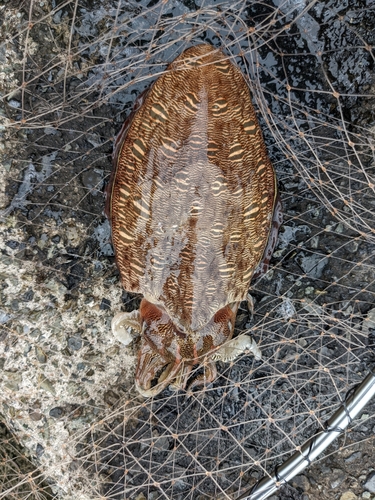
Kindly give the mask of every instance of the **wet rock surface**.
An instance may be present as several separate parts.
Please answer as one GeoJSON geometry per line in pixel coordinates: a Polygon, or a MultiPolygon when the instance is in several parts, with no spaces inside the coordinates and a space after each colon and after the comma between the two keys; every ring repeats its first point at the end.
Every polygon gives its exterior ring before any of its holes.
{"type": "MultiPolygon", "coordinates": [[[[323,425],[350,387],[359,382],[373,363],[375,270],[374,253],[374,151],[369,143],[374,122],[374,14],[372,2],[318,2],[311,6],[295,2],[219,6],[219,2],[174,2],[164,7],[157,2],[99,2],[74,4],[34,3],[31,11],[5,3],[0,51],[0,90],[5,99],[0,114],[1,152],[4,180],[0,187],[2,215],[0,250],[0,352],[1,414],[27,451],[14,443],[15,455],[25,457],[44,472],[58,498],[124,498],[195,498],[235,497],[265,474],[323,425]],[[277,170],[284,208],[284,224],[270,272],[252,285],[256,314],[252,320],[244,304],[237,318],[238,331],[251,327],[264,356],[262,363],[245,356],[230,365],[218,363],[219,376],[211,388],[188,397],[168,391],[148,403],[135,394],[132,379],[136,347],[122,348],[110,333],[110,320],[117,311],[135,309],[140,299],[122,291],[111,248],[102,191],[110,172],[113,139],[136,97],[188,43],[210,42],[232,55],[254,84],[252,90],[271,157],[277,170]]],[[[311,466],[271,499],[374,499],[374,405],[370,405],[344,438],[328,450],[326,458],[311,466]]],[[[45,499],[54,493],[35,480],[45,499]]],[[[13,461],[12,474],[24,468],[13,461]]],[[[27,498],[21,488],[17,498],[27,498]]]]}

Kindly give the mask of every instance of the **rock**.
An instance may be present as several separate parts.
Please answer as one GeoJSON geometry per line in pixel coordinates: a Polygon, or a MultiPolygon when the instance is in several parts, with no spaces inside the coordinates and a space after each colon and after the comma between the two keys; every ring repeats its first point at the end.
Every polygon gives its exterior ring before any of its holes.
{"type": "Polygon", "coordinates": [[[310,314],[314,315],[315,316],[324,316],[324,310],[322,307],[311,300],[306,298],[302,301],[302,305],[305,310],[310,314]]]}
{"type": "Polygon", "coordinates": [[[40,412],[35,411],[31,411],[33,412],[30,412],[29,417],[30,415],[31,420],[36,421],[37,421],[41,420],[43,416],[40,412]]]}
{"type": "Polygon", "coordinates": [[[34,295],[34,293],[32,289],[30,289],[24,293],[21,300],[25,302],[31,301],[33,299],[34,295]]]}
{"type": "Polygon", "coordinates": [[[12,301],[10,305],[12,310],[14,311],[18,311],[19,309],[19,304],[18,299],[17,301],[16,299],[12,301]]]}
{"type": "Polygon", "coordinates": [[[65,413],[64,409],[60,407],[55,407],[50,410],[49,415],[54,418],[61,418],[65,413]]]}
{"type": "Polygon", "coordinates": [[[100,306],[100,310],[110,310],[111,308],[111,301],[103,297],[100,306]]]}
{"type": "Polygon", "coordinates": [[[5,242],[5,245],[14,250],[15,249],[17,249],[19,245],[19,242],[14,240],[9,240],[5,242]]]}
{"type": "Polygon", "coordinates": [[[328,263],[328,258],[322,256],[318,254],[307,254],[302,257],[299,263],[303,270],[309,278],[317,279],[321,278],[324,269],[328,263]]]}
{"type": "Polygon", "coordinates": [[[375,493],[375,471],[373,472],[371,472],[367,477],[365,482],[363,486],[364,488],[365,489],[372,493],[375,493]]]}
{"type": "Polygon", "coordinates": [[[310,487],[310,485],[309,481],[306,476],[302,475],[299,475],[294,478],[292,483],[294,487],[300,488],[304,491],[308,491],[310,487]]]}
{"type": "Polygon", "coordinates": [[[53,18],[53,22],[56,24],[60,24],[61,20],[61,15],[62,17],[63,10],[61,10],[63,9],[59,10],[54,14],[53,18]]]}
{"type": "Polygon", "coordinates": [[[68,344],[69,349],[73,350],[74,351],[81,349],[82,345],[82,340],[81,338],[77,336],[72,336],[74,337],[69,337],[67,342],[68,344]]]}
{"type": "Polygon", "coordinates": [[[39,442],[36,447],[36,455],[39,459],[43,454],[44,452],[44,448],[43,447],[39,442]]]}
{"type": "Polygon", "coordinates": [[[114,392],[115,391],[109,390],[104,393],[104,400],[109,406],[113,406],[117,403],[119,399],[119,395],[114,392]]]}
{"type": "Polygon", "coordinates": [[[52,127],[45,127],[44,130],[43,130],[46,135],[56,135],[58,133],[56,129],[52,127]]]}
{"type": "Polygon", "coordinates": [[[43,350],[39,346],[35,346],[35,350],[36,356],[39,362],[43,364],[46,363],[47,359],[47,357],[43,350]]]}
{"type": "Polygon", "coordinates": [[[345,472],[339,469],[334,469],[333,472],[334,473],[334,477],[331,481],[331,488],[334,489],[336,488],[345,480],[346,476],[345,472]]]}
{"type": "Polygon", "coordinates": [[[367,316],[364,320],[362,326],[362,330],[364,334],[364,335],[368,336],[372,330],[373,332],[375,328],[375,307],[368,312],[367,316]]]}
{"type": "Polygon", "coordinates": [[[351,454],[351,455],[346,458],[345,457],[345,462],[348,463],[350,463],[360,459],[362,456],[362,452],[360,451],[358,451],[351,454]]]}
{"type": "Polygon", "coordinates": [[[87,188],[92,190],[93,189],[99,189],[101,185],[102,181],[102,173],[98,171],[90,169],[83,172],[81,177],[83,185],[87,188]]]}
{"type": "Polygon", "coordinates": [[[320,467],[322,474],[327,475],[331,475],[333,471],[332,472],[331,468],[324,465],[323,465],[320,467]]]}
{"type": "Polygon", "coordinates": [[[342,483],[344,479],[344,477],[340,477],[333,479],[331,482],[331,488],[334,489],[340,486],[341,482],[342,483]]]}
{"type": "Polygon", "coordinates": [[[42,376],[41,375],[39,384],[40,388],[41,388],[47,392],[48,392],[55,396],[56,394],[55,388],[54,387],[50,380],[45,377],[46,376],[42,376]]]}
{"type": "Polygon", "coordinates": [[[4,372],[6,375],[7,380],[5,384],[7,388],[13,391],[17,391],[22,380],[22,374],[18,372],[4,372]]]}
{"type": "Polygon", "coordinates": [[[13,107],[14,108],[20,108],[21,106],[21,102],[17,100],[13,99],[10,99],[8,102],[9,106],[13,107]]]}
{"type": "Polygon", "coordinates": [[[358,497],[352,492],[350,491],[346,491],[341,495],[340,500],[357,500],[358,497]]]}
{"type": "Polygon", "coordinates": [[[168,437],[164,436],[160,436],[162,437],[156,438],[153,442],[156,450],[161,451],[165,451],[169,450],[170,444],[168,437]]]}

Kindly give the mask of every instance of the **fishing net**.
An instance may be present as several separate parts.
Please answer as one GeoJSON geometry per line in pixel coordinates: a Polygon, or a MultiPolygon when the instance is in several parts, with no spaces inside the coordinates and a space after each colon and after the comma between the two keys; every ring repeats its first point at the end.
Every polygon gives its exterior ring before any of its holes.
{"type": "MultiPolygon", "coordinates": [[[[0,269],[1,282],[0,321],[1,414],[5,423],[1,437],[0,498],[149,499],[235,499],[289,456],[325,424],[350,389],[362,380],[374,362],[375,330],[375,145],[375,78],[374,74],[375,6],[372,0],[337,1],[270,0],[265,2],[181,1],[72,1],[28,0],[19,5],[9,1],[0,6],[1,29],[0,61],[2,181],[0,191],[2,213],[0,269]],[[277,174],[283,206],[284,222],[268,273],[253,281],[254,317],[242,303],[237,317],[236,333],[251,332],[263,354],[260,361],[245,352],[231,363],[217,362],[218,376],[212,385],[187,392],[167,390],[146,400],[133,389],[136,346],[122,347],[111,335],[110,322],[116,312],[137,309],[140,298],[122,291],[110,241],[109,223],[103,214],[103,190],[110,173],[113,141],[137,96],[166,69],[166,65],[189,46],[204,42],[219,48],[246,74],[269,153],[277,174]],[[17,435],[15,443],[6,428],[17,435]]],[[[370,463],[375,461],[373,446],[375,404],[370,405],[327,453],[331,461],[348,456],[360,447],[370,463]]],[[[335,498],[332,483],[316,494],[311,482],[312,498],[335,498]]],[[[280,498],[304,499],[303,488],[291,487],[280,498]]]]}

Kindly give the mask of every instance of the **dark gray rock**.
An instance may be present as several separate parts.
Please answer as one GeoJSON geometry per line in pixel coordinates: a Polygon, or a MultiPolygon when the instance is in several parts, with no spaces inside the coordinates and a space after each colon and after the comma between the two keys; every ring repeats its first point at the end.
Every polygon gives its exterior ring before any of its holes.
{"type": "Polygon", "coordinates": [[[373,472],[371,472],[367,477],[365,482],[363,486],[366,490],[372,493],[375,493],[375,471],[373,472]]]}
{"type": "Polygon", "coordinates": [[[82,348],[82,340],[80,337],[76,336],[73,337],[69,337],[68,340],[68,346],[71,350],[76,351],[82,348]]]}

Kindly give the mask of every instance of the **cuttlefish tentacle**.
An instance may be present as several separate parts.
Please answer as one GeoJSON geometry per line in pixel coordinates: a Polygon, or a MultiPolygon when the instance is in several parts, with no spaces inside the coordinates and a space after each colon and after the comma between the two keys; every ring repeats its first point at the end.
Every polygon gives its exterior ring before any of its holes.
{"type": "Polygon", "coordinates": [[[224,344],[215,352],[210,356],[212,360],[218,361],[230,362],[234,360],[243,353],[248,350],[253,353],[256,360],[260,360],[262,357],[262,353],[254,339],[250,336],[244,333],[224,344]]]}
{"type": "Polygon", "coordinates": [[[116,314],[113,318],[111,322],[111,328],[112,332],[116,339],[120,341],[123,345],[129,345],[135,338],[141,334],[140,315],[139,310],[135,310],[131,312],[121,312],[116,314]]]}
{"type": "Polygon", "coordinates": [[[185,389],[185,388],[187,384],[188,378],[194,366],[190,365],[184,364],[181,369],[174,381],[169,385],[169,389],[175,391],[181,390],[185,389]]]}
{"type": "Polygon", "coordinates": [[[177,375],[181,368],[181,359],[177,358],[174,362],[168,362],[146,342],[142,342],[142,345],[138,354],[138,361],[136,370],[135,383],[138,392],[145,397],[150,397],[155,395],[164,390],[177,375]],[[157,383],[152,387],[152,382],[157,378],[157,383]]]}
{"type": "Polygon", "coordinates": [[[214,381],[217,375],[217,371],[215,361],[207,361],[203,364],[204,370],[203,374],[196,376],[188,385],[186,390],[190,392],[193,388],[201,386],[206,386],[214,381]]]}

